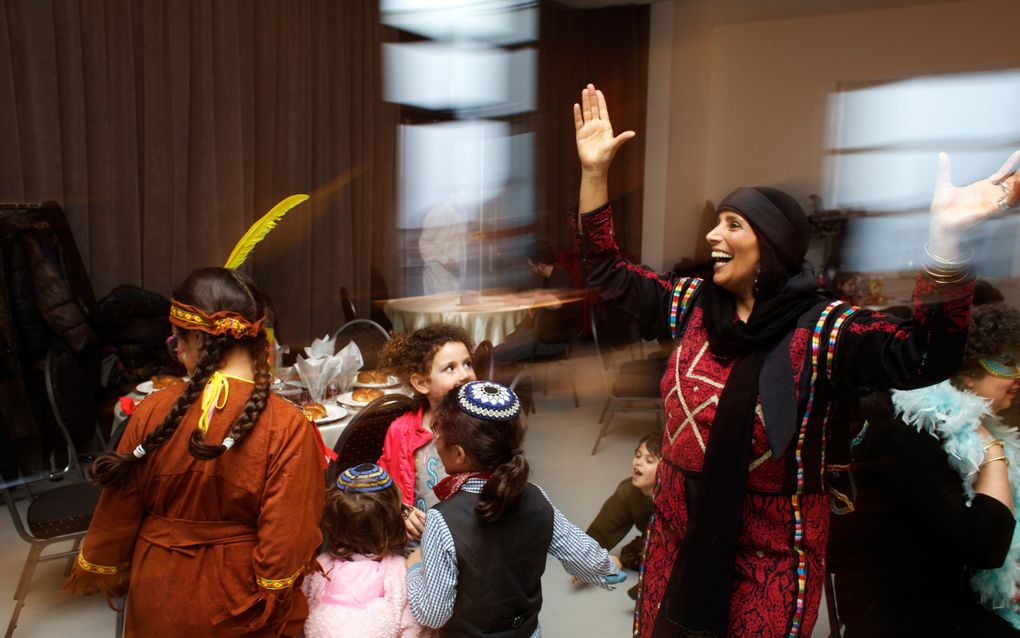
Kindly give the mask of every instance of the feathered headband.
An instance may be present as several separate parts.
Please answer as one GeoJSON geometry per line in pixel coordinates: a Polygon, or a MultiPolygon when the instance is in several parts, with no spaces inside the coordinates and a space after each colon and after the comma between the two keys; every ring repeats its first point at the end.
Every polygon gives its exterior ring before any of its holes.
{"type": "MultiPolygon", "coordinates": [[[[172,299],[169,320],[172,325],[188,330],[197,330],[213,335],[221,335],[228,334],[237,339],[257,335],[265,322],[265,315],[253,323],[238,313],[223,311],[209,315],[199,308],[172,299]]],[[[305,194],[294,194],[282,200],[250,227],[233,248],[223,268],[233,270],[241,266],[252,252],[257,244],[269,234],[289,211],[310,198],[305,194]]],[[[272,329],[266,326],[267,333],[272,329]]]]}
{"type": "Polygon", "coordinates": [[[221,335],[228,334],[236,339],[257,336],[265,321],[265,315],[253,323],[238,313],[229,311],[222,311],[209,315],[200,309],[181,302],[177,300],[172,300],[170,310],[169,321],[173,325],[186,330],[196,330],[213,335],[221,335]]]}

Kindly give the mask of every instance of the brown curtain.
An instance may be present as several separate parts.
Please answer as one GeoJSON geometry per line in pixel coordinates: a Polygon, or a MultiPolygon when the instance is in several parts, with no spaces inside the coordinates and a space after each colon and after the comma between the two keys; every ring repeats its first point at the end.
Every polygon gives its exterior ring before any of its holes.
{"type": "Polygon", "coordinates": [[[248,225],[283,197],[304,191],[313,199],[293,211],[258,249],[248,268],[275,300],[282,341],[299,345],[342,324],[339,285],[350,288],[366,316],[371,267],[377,267],[387,282],[397,282],[393,267],[394,149],[397,109],[381,101],[380,43],[387,35],[379,24],[377,0],[144,0],[0,0],[0,201],[56,200],[64,207],[98,297],[124,282],[167,294],[191,269],[221,263],[248,225]]]}
{"type": "Polygon", "coordinates": [[[596,10],[579,10],[548,3],[542,6],[540,26],[539,147],[536,151],[539,201],[546,214],[539,219],[536,233],[560,248],[573,247],[565,211],[577,203],[580,171],[576,153],[571,105],[580,100],[580,91],[589,81],[605,92],[615,133],[631,129],[639,134],[623,147],[613,163],[609,187],[611,202],[614,207],[617,240],[624,253],[633,259],[640,260],[644,164],[644,139],[646,107],[650,8],[646,5],[615,7],[596,10]]]}

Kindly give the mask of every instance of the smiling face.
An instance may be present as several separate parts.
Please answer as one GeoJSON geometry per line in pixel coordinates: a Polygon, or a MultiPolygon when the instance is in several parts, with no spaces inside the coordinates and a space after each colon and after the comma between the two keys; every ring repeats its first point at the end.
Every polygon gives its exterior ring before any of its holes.
{"type": "Polygon", "coordinates": [[[652,489],[655,485],[656,473],[660,458],[650,452],[644,443],[641,443],[635,451],[632,463],[632,473],[631,480],[633,485],[647,495],[651,494],[652,489]]]}
{"type": "Polygon", "coordinates": [[[961,380],[964,386],[972,393],[983,398],[988,399],[991,403],[990,407],[993,412],[997,413],[1010,407],[1019,387],[1017,379],[1005,378],[991,374],[985,374],[977,378],[964,375],[961,380]]]}
{"type": "Polygon", "coordinates": [[[463,342],[447,342],[437,351],[432,360],[431,367],[427,375],[412,374],[410,381],[415,390],[426,397],[429,404],[430,410],[435,408],[450,390],[463,384],[476,379],[471,360],[471,354],[463,342]]]}
{"type": "Polygon", "coordinates": [[[719,213],[717,225],[705,236],[711,248],[711,254],[715,263],[714,267],[713,282],[722,288],[738,296],[750,295],[753,290],[759,263],[760,254],[758,240],[749,222],[742,216],[732,211],[726,210],[719,213]]]}

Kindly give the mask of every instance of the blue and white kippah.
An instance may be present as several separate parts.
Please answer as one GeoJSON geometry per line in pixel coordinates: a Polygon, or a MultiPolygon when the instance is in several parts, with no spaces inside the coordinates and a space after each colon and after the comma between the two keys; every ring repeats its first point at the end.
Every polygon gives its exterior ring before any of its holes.
{"type": "Polygon", "coordinates": [[[462,411],[474,417],[489,421],[507,421],[516,417],[520,411],[520,403],[515,393],[508,387],[489,381],[474,381],[461,386],[458,393],[458,403],[462,411]]]}
{"type": "Polygon", "coordinates": [[[392,479],[384,469],[375,464],[365,463],[345,470],[339,475],[336,481],[336,487],[344,491],[353,493],[364,492],[376,492],[390,487],[393,483],[392,479]]]}

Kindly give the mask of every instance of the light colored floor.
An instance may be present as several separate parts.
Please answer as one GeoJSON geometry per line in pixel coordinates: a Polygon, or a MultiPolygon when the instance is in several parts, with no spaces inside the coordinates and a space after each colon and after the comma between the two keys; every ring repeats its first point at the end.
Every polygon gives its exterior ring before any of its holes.
{"type": "MultiPolygon", "coordinates": [[[[601,377],[591,346],[581,345],[569,367],[557,364],[550,367],[550,391],[547,397],[537,393],[537,413],[530,416],[530,427],[524,447],[533,469],[532,480],[545,489],[556,506],[571,520],[584,529],[604,501],[630,472],[629,466],[636,440],[657,427],[657,416],[651,412],[618,412],[595,457],[589,454],[598,430],[597,421],[605,399],[601,377]],[[573,407],[567,375],[572,375],[577,383],[582,407],[573,407]]],[[[637,581],[635,572],[614,591],[608,592],[596,587],[575,587],[557,561],[551,557],[543,581],[544,604],[540,619],[545,637],[578,636],[593,638],[624,638],[630,635],[633,605],[625,591],[637,581]]],[[[64,560],[39,565],[15,635],[23,638],[65,636],[109,638],[114,635],[114,614],[101,596],[73,598],[59,591],[63,578],[64,560]]],[[[13,594],[28,547],[17,535],[6,512],[0,518],[0,601],[0,620],[5,628],[13,607],[13,594]]],[[[813,634],[814,638],[826,637],[828,629],[823,600],[821,616],[813,634]]]]}

